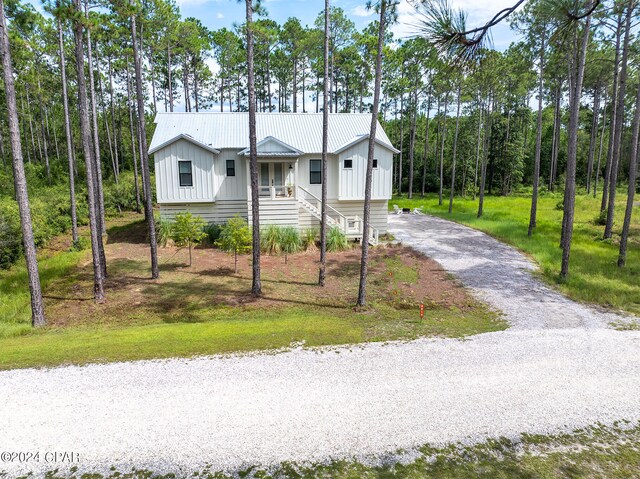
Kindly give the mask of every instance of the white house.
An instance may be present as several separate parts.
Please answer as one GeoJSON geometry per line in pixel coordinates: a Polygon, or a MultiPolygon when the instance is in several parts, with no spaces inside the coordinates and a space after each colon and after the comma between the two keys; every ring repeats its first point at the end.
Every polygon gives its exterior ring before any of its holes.
{"type": "MultiPolygon", "coordinates": [[[[339,227],[351,238],[361,238],[368,142],[371,114],[330,114],[329,121],[327,178],[321,178],[322,114],[296,113],[258,113],[256,122],[259,171],[260,224],[290,225],[302,229],[319,226],[321,182],[327,180],[329,225],[339,227]]],[[[162,217],[169,218],[182,211],[189,211],[212,223],[222,223],[236,214],[251,220],[251,200],[249,170],[249,148],[248,113],[159,113],[156,118],[156,127],[149,151],[154,156],[157,200],[162,217]]],[[[372,241],[376,243],[378,235],[386,232],[388,202],[392,194],[392,157],[398,151],[391,144],[382,127],[377,125],[371,207],[372,241]]]]}

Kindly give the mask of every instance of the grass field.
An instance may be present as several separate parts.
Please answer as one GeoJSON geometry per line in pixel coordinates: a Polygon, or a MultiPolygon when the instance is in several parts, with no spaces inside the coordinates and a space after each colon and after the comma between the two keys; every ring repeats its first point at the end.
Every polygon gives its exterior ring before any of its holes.
{"type": "Polygon", "coordinates": [[[317,286],[317,252],[290,255],[287,265],[282,256],[263,256],[262,273],[264,296],[257,301],[249,296],[251,273],[249,256],[241,257],[239,274],[233,274],[233,259],[219,250],[205,247],[194,250],[193,268],[187,265],[188,251],[174,247],[160,248],[161,279],[156,281],[149,280],[148,247],[145,241],[145,225],[134,214],[115,220],[110,228],[106,248],[109,276],[106,286],[107,302],[97,305],[92,299],[92,270],[90,251],[69,252],[65,237],[41,252],[40,268],[49,327],[33,331],[30,325],[29,300],[25,270],[21,265],[0,273],[0,369],[199,355],[284,348],[300,344],[315,346],[440,336],[456,337],[503,329],[507,326],[492,312],[473,298],[433,262],[404,248],[382,246],[373,250],[369,288],[370,307],[362,311],[353,310],[358,286],[359,252],[355,250],[329,255],[328,284],[324,289],[317,286]],[[419,303],[425,303],[426,319],[419,317],[419,303]]]}
{"type": "Polygon", "coordinates": [[[405,207],[425,207],[425,212],[456,221],[483,231],[518,248],[532,257],[540,266],[541,276],[573,299],[618,309],[640,315],[640,235],[639,208],[635,208],[629,240],[626,268],[618,268],[617,263],[620,231],[625,207],[626,194],[618,194],[617,212],[614,227],[614,237],[610,240],[602,240],[603,228],[595,222],[599,212],[600,200],[579,193],[576,200],[576,215],[570,262],[570,278],[565,282],[560,281],[559,275],[562,253],[559,245],[562,217],[562,194],[546,194],[541,197],[538,208],[537,229],[532,237],[527,236],[531,201],[530,194],[515,195],[506,197],[489,196],[485,198],[483,218],[477,219],[477,201],[455,197],[452,215],[448,214],[448,196],[439,207],[437,195],[429,195],[425,198],[395,198],[389,203],[405,207]]]}

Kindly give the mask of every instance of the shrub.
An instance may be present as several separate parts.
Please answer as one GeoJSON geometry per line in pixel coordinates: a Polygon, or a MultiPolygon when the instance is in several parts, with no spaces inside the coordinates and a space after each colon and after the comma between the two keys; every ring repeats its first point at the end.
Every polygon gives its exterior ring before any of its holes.
{"type": "Polygon", "coordinates": [[[319,229],[309,228],[302,232],[300,239],[301,243],[301,249],[305,251],[316,251],[317,249],[316,243],[316,239],[319,233],[319,229]]]}
{"type": "Polygon", "coordinates": [[[276,225],[268,225],[261,233],[261,251],[268,254],[278,254],[281,249],[281,228],[276,225]]]}
{"type": "Polygon", "coordinates": [[[169,220],[162,217],[158,217],[155,222],[156,234],[156,239],[158,244],[162,247],[166,247],[167,243],[172,236],[172,231],[173,223],[169,220]]]}
{"type": "Polygon", "coordinates": [[[87,249],[90,248],[91,244],[90,240],[88,238],[84,237],[79,237],[77,241],[73,242],[71,247],[71,251],[82,251],[87,249]]]}
{"type": "Polygon", "coordinates": [[[593,221],[595,225],[604,226],[606,225],[607,215],[607,211],[606,209],[602,211],[594,218],[594,220],[593,221]]]}
{"type": "Polygon", "coordinates": [[[213,223],[208,223],[203,228],[203,232],[206,234],[208,243],[214,246],[220,237],[223,227],[222,225],[213,223]]]}
{"type": "Polygon", "coordinates": [[[301,247],[301,241],[299,233],[296,227],[285,227],[281,228],[280,235],[280,249],[285,255],[285,265],[288,261],[288,254],[292,254],[298,252],[301,247]]]}
{"type": "Polygon", "coordinates": [[[252,239],[251,231],[246,220],[238,216],[228,220],[222,229],[221,233],[216,245],[225,251],[234,255],[234,269],[236,274],[238,270],[237,263],[237,255],[251,251],[252,239]]]}
{"type": "Polygon", "coordinates": [[[5,198],[0,201],[0,268],[6,269],[18,260],[22,252],[20,219],[19,217],[18,206],[15,201],[5,198]]]}
{"type": "MultiPolygon", "coordinates": [[[[103,189],[105,212],[107,214],[114,214],[119,213],[125,210],[130,211],[136,211],[135,179],[132,172],[124,172],[120,174],[117,185],[113,180],[103,182],[103,189]]],[[[140,195],[142,195],[142,187],[141,180],[139,177],[139,187],[140,195]]],[[[140,198],[140,207],[143,208],[142,198],[140,198]]]]}
{"type": "Polygon", "coordinates": [[[189,266],[192,266],[192,246],[199,243],[207,234],[203,231],[204,221],[200,216],[194,216],[189,212],[177,213],[173,224],[171,237],[177,246],[182,247],[187,245],[189,252],[189,266]]]}
{"type": "Polygon", "coordinates": [[[332,252],[337,252],[346,250],[350,249],[350,245],[344,232],[339,229],[339,228],[335,226],[330,228],[327,232],[327,236],[326,243],[327,251],[332,252]]]}

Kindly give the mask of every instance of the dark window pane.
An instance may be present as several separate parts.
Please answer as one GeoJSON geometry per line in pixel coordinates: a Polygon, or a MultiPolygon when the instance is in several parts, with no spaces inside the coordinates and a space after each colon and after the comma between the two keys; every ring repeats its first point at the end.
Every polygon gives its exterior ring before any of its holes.
{"type": "Polygon", "coordinates": [[[376,169],[378,168],[378,161],[379,160],[375,159],[373,161],[373,168],[376,169]]]}
{"type": "Polygon", "coordinates": [[[179,183],[181,187],[189,187],[193,186],[192,171],[192,161],[178,161],[179,169],[179,183]]]}
{"type": "Polygon", "coordinates": [[[227,160],[226,162],[227,176],[235,176],[235,160],[227,160]]]}
{"type": "Polygon", "coordinates": [[[321,160],[310,160],[310,184],[320,184],[322,183],[321,160]]]}
{"type": "Polygon", "coordinates": [[[353,167],[352,166],[353,160],[351,159],[345,159],[344,162],[344,168],[345,168],[349,169],[353,167]]]}
{"type": "Polygon", "coordinates": [[[180,176],[180,186],[185,187],[189,187],[193,186],[192,181],[192,174],[190,173],[181,173],[180,176]]]}

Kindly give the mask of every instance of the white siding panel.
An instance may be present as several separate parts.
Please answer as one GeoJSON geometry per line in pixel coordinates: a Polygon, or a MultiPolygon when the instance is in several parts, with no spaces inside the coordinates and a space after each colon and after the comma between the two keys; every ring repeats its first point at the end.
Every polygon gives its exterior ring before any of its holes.
{"type": "Polygon", "coordinates": [[[291,149],[272,139],[269,139],[257,147],[257,151],[260,153],[291,153],[291,149]]]}
{"type": "Polygon", "coordinates": [[[218,189],[217,198],[220,200],[234,200],[247,199],[247,190],[248,180],[247,161],[245,157],[237,155],[240,149],[225,149],[217,156],[215,164],[215,173],[218,184],[218,189]],[[233,160],[235,163],[235,177],[227,177],[226,160],[233,160]]]}
{"type": "Polygon", "coordinates": [[[160,204],[160,214],[162,218],[172,220],[176,214],[183,212],[191,212],[193,215],[202,217],[208,223],[223,223],[234,216],[240,216],[247,219],[247,205],[246,201],[220,201],[208,204],[204,203],[188,204],[160,204]]]}
{"type": "MultiPolygon", "coordinates": [[[[305,155],[301,157],[298,162],[298,185],[306,189],[316,196],[320,198],[322,193],[322,185],[318,184],[314,185],[310,185],[310,160],[315,159],[321,160],[321,154],[316,155],[305,155]]],[[[338,163],[337,156],[329,154],[328,156],[327,171],[327,197],[330,199],[338,199],[338,163]]]]}
{"type": "MultiPolygon", "coordinates": [[[[338,196],[339,200],[364,200],[367,161],[368,155],[368,141],[364,140],[346,150],[339,155],[338,196]],[[352,169],[344,168],[344,159],[352,159],[352,169]]],[[[386,148],[376,145],[374,152],[374,158],[378,160],[378,168],[373,170],[372,183],[372,199],[391,199],[392,166],[393,154],[386,148]]]]}
{"type": "Polygon", "coordinates": [[[214,154],[184,140],[180,140],[154,153],[157,203],[206,202],[215,202],[213,165],[214,161],[214,154]],[[192,161],[193,187],[180,187],[178,169],[178,164],[180,160],[192,161]]]}

